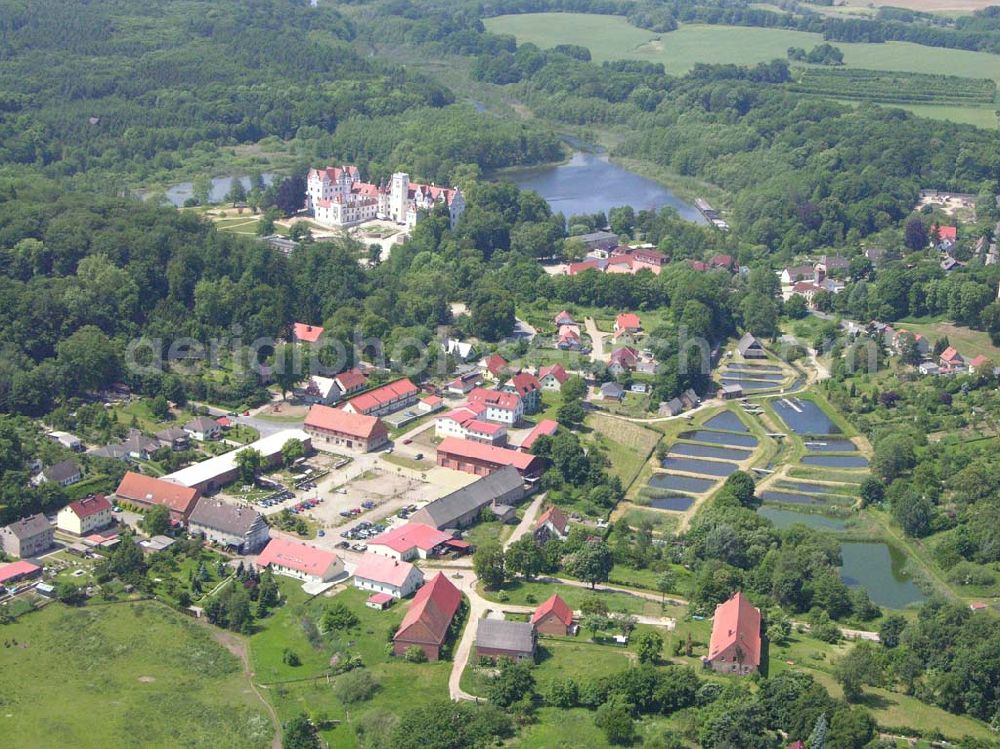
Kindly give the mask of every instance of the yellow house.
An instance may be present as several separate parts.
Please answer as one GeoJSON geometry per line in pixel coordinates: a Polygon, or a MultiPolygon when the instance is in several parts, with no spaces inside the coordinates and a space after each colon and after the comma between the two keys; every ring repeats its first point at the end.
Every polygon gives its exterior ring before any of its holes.
{"type": "Polygon", "coordinates": [[[110,502],[102,495],[93,495],[71,503],[57,513],[57,527],[61,530],[79,536],[85,536],[112,523],[113,519],[110,502]]]}

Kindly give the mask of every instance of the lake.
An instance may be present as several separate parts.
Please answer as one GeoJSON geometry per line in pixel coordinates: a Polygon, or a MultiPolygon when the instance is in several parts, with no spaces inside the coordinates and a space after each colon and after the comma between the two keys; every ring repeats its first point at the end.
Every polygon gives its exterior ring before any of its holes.
{"type": "Polygon", "coordinates": [[[701,493],[707,491],[716,485],[717,482],[713,480],[683,476],[679,476],[663,473],[665,474],[654,474],[649,481],[649,487],[653,489],[668,489],[678,491],[686,491],[696,493],[701,493]]]}
{"type": "MultiPolygon", "coordinates": [[[[166,190],[167,200],[176,207],[182,207],[187,199],[193,196],[193,182],[184,182],[172,186],[166,190]]],[[[210,203],[222,203],[229,191],[233,176],[213,178],[210,196],[210,203]]],[[[261,177],[265,185],[270,185],[278,175],[271,173],[263,173],[261,177]]],[[[245,176],[238,177],[245,189],[250,190],[250,176],[245,176]]]]}
{"type": "Polygon", "coordinates": [[[726,411],[711,418],[705,422],[704,426],[708,428],[740,432],[744,432],[749,431],[747,427],[736,414],[730,411],[726,411]]]}
{"type": "Polygon", "coordinates": [[[890,608],[902,608],[910,604],[923,601],[926,597],[904,570],[906,559],[903,553],[882,542],[846,542],[840,545],[843,565],[840,571],[841,577],[849,587],[863,587],[876,604],[890,608]]]}
{"type": "Polygon", "coordinates": [[[573,215],[607,212],[611,207],[631,205],[635,210],[657,210],[665,206],[674,208],[682,218],[700,224],[707,222],[697,209],[683,201],[661,184],[611,163],[606,154],[576,151],[568,162],[556,165],[506,171],[502,176],[514,182],[522,189],[535,191],[549,203],[554,213],[562,213],[567,218],[573,215]]]}
{"type": "Polygon", "coordinates": [[[752,455],[752,451],[723,447],[716,447],[704,445],[685,443],[677,443],[670,448],[668,456],[678,455],[691,457],[712,458],[724,460],[730,460],[739,462],[747,459],[752,455]]]}
{"type": "Polygon", "coordinates": [[[655,498],[650,500],[649,506],[653,508],[665,510],[683,512],[690,508],[694,501],[692,498],[684,496],[673,496],[669,497],[655,498]]]}
{"type": "Polygon", "coordinates": [[[794,398],[790,399],[778,399],[772,402],[774,409],[792,431],[801,434],[840,434],[841,430],[823,411],[820,407],[810,400],[794,398]]]}
{"type": "Polygon", "coordinates": [[[757,446],[757,439],[751,435],[731,434],[701,430],[691,431],[680,433],[679,438],[684,439],[725,445],[742,446],[752,448],[757,446]]]}
{"type": "Polygon", "coordinates": [[[756,511],[759,515],[771,521],[776,528],[784,529],[796,524],[801,524],[819,530],[840,531],[846,527],[846,521],[813,513],[801,512],[773,507],[761,507],[756,511]]]}
{"type": "Polygon", "coordinates": [[[662,468],[704,475],[727,477],[738,470],[738,465],[734,463],[695,459],[695,458],[668,457],[661,462],[662,468]]]}
{"type": "Polygon", "coordinates": [[[801,463],[811,465],[840,468],[866,468],[869,464],[867,458],[861,455],[806,455],[801,459],[801,463]]]}

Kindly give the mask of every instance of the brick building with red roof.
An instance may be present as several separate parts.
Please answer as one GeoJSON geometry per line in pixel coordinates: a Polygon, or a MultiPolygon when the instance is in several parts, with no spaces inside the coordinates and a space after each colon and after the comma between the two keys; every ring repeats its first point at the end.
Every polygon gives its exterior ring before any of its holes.
{"type": "Polygon", "coordinates": [[[506,466],[514,466],[524,479],[533,480],[541,475],[544,461],[536,456],[524,452],[477,443],[472,441],[448,437],[437,446],[437,465],[482,476],[488,475],[506,466]]]}
{"type": "Polygon", "coordinates": [[[411,605],[393,639],[393,651],[396,656],[403,656],[411,647],[422,649],[428,660],[438,660],[452,621],[461,603],[462,594],[447,578],[444,574],[439,572],[417,592],[411,605]]]}
{"type": "Polygon", "coordinates": [[[316,448],[345,449],[362,453],[380,449],[389,442],[388,430],[378,417],[369,415],[355,413],[319,404],[311,406],[302,428],[314,438],[313,444],[316,448]]]}
{"type": "Polygon", "coordinates": [[[324,331],[323,327],[296,322],[293,326],[293,341],[301,343],[316,343],[324,331]]]}
{"type": "Polygon", "coordinates": [[[559,636],[571,635],[573,623],[573,612],[563,599],[559,595],[554,594],[536,608],[531,618],[531,623],[537,633],[559,636]]]}
{"type": "Polygon", "coordinates": [[[520,444],[519,449],[523,452],[530,452],[532,447],[539,437],[544,436],[551,436],[555,434],[559,425],[557,421],[549,419],[543,419],[533,428],[520,444]]]}
{"type": "Polygon", "coordinates": [[[152,477],[129,471],[125,475],[116,490],[115,495],[118,499],[133,505],[145,512],[158,504],[168,507],[172,522],[186,523],[200,495],[198,488],[190,488],[174,482],[152,477]]]}
{"type": "Polygon", "coordinates": [[[704,663],[717,672],[726,673],[749,674],[757,670],[761,662],[761,618],[760,611],[754,607],[742,592],[737,592],[732,598],[716,607],[710,641],[708,656],[703,659],[704,663]]]}
{"type": "Polygon", "coordinates": [[[420,391],[407,377],[353,397],[340,407],[346,412],[375,416],[382,416],[402,409],[415,404],[420,391]]]}
{"type": "Polygon", "coordinates": [[[426,559],[433,555],[433,551],[452,538],[451,534],[426,524],[415,522],[409,522],[385,532],[368,541],[368,552],[399,560],[406,561],[416,558],[426,559]]]}

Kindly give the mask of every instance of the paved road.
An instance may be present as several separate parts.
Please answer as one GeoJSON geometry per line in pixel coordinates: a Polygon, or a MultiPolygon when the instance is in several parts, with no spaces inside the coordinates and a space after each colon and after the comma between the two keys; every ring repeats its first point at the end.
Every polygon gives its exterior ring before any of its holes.
{"type": "Polygon", "coordinates": [[[591,340],[592,350],[590,356],[592,361],[609,361],[610,356],[610,352],[605,353],[604,346],[604,336],[609,335],[599,331],[593,318],[588,316],[584,322],[586,331],[591,340]]]}

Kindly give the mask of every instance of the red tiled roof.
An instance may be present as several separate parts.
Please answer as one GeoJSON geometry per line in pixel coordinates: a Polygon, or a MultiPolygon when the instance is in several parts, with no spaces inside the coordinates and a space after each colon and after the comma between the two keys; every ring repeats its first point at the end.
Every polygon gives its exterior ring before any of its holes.
{"type": "Polygon", "coordinates": [[[403,586],[415,568],[412,564],[372,553],[365,553],[354,572],[353,576],[398,587],[403,586]]]}
{"type": "Polygon", "coordinates": [[[443,402],[441,397],[434,395],[427,395],[420,400],[430,406],[437,406],[443,402]]]}
{"type": "Polygon", "coordinates": [[[597,260],[590,260],[574,263],[569,263],[567,271],[568,275],[575,275],[590,269],[600,270],[601,267],[597,260]]]}
{"type": "Polygon", "coordinates": [[[786,749],[807,749],[806,745],[800,740],[798,740],[788,746],[786,749]]]}
{"type": "Polygon", "coordinates": [[[387,604],[393,601],[393,596],[387,593],[373,593],[367,600],[368,603],[372,603],[378,605],[382,605],[387,604]]]}
{"type": "Polygon", "coordinates": [[[110,511],[111,505],[104,495],[93,495],[77,501],[71,502],[68,506],[78,518],[83,519],[99,513],[106,510],[110,511]]]}
{"type": "Polygon", "coordinates": [[[511,377],[510,384],[518,395],[522,397],[526,396],[530,392],[536,391],[541,389],[541,384],[535,376],[527,372],[520,372],[511,377]]]}
{"type": "Polygon", "coordinates": [[[559,595],[554,594],[535,609],[530,622],[535,625],[545,617],[552,613],[567,627],[571,625],[573,620],[573,615],[572,611],[563,599],[559,595]]]}
{"type": "Polygon", "coordinates": [[[540,528],[549,523],[563,536],[567,533],[569,521],[563,512],[557,507],[553,505],[543,512],[536,522],[535,527],[540,528]]]}
{"type": "Polygon", "coordinates": [[[688,260],[689,264],[693,270],[700,271],[706,271],[710,268],[705,262],[694,260],[688,260]]]}
{"type": "Polygon", "coordinates": [[[200,494],[196,488],[190,488],[168,481],[128,471],[124,476],[115,493],[120,499],[137,501],[154,504],[161,504],[178,513],[185,515],[189,514],[200,494]]]}
{"type": "Polygon", "coordinates": [[[485,359],[485,368],[491,373],[496,376],[500,374],[504,368],[508,366],[508,362],[503,357],[495,353],[485,359]]]}
{"type": "Polygon", "coordinates": [[[477,419],[472,419],[464,424],[465,429],[470,432],[492,436],[494,436],[505,430],[505,426],[501,424],[488,422],[477,419]]]}
{"type": "Polygon", "coordinates": [[[295,340],[313,343],[317,341],[322,334],[324,329],[320,326],[316,326],[295,322],[293,328],[293,335],[295,340]]]}
{"type": "Polygon", "coordinates": [[[641,327],[641,322],[639,316],[634,313],[622,313],[617,316],[615,325],[616,330],[629,329],[637,329],[641,327]]]}
{"type": "Polygon", "coordinates": [[[21,560],[8,564],[0,566],[0,585],[16,580],[35,573],[42,569],[40,566],[25,560],[21,560]]]}
{"type": "Polygon", "coordinates": [[[528,452],[539,437],[545,435],[549,436],[554,435],[558,427],[558,422],[550,419],[544,419],[539,422],[524,439],[519,446],[522,451],[528,452]]]}
{"type": "Polygon", "coordinates": [[[227,416],[223,416],[216,419],[216,423],[220,426],[224,428],[230,427],[232,425],[232,421],[227,416]]]}
{"type": "Polygon", "coordinates": [[[955,241],[957,238],[957,227],[951,226],[937,226],[938,234],[941,241],[946,240],[955,241]]]}
{"type": "Polygon", "coordinates": [[[367,380],[366,376],[357,370],[347,370],[336,375],[334,379],[338,384],[343,392],[348,392],[357,388],[363,387],[367,384],[367,380]]]}
{"type": "Polygon", "coordinates": [[[733,256],[726,254],[716,254],[711,258],[709,262],[711,266],[716,267],[732,268],[735,262],[733,256]]]}
{"type": "Polygon", "coordinates": [[[761,617],[759,612],[741,592],[737,592],[734,596],[724,603],[718,605],[715,612],[708,656],[710,660],[732,645],[737,644],[743,651],[743,665],[757,667],[760,663],[761,648],[760,629],[761,617]]]}
{"type": "Polygon", "coordinates": [[[427,552],[450,539],[451,535],[426,524],[411,522],[382,533],[369,541],[369,546],[374,545],[385,546],[399,553],[404,553],[415,548],[427,552]]]}
{"type": "Polygon", "coordinates": [[[953,347],[949,346],[941,353],[940,358],[941,360],[952,363],[962,361],[963,359],[959,352],[953,347]]]}
{"type": "Polygon", "coordinates": [[[439,572],[417,592],[394,637],[405,641],[430,640],[430,644],[441,645],[444,641],[450,624],[461,602],[461,593],[447,578],[444,574],[439,572]],[[415,628],[408,638],[405,634],[416,625],[423,625],[419,628],[425,630],[427,637],[421,637],[421,633],[415,628]]]}
{"type": "Polygon", "coordinates": [[[468,397],[470,402],[476,402],[485,403],[495,408],[510,411],[515,411],[520,402],[520,396],[515,393],[512,393],[482,388],[475,388],[469,393],[468,397]]]}
{"type": "Polygon", "coordinates": [[[311,406],[304,422],[304,428],[314,428],[332,431],[362,439],[369,439],[381,429],[384,432],[385,428],[377,417],[349,412],[319,404],[311,406]]]}
{"type": "Polygon", "coordinates": [[[408,378],[404,378],[359,395],[347,401],[344,405],[351,404],[352,408],[362,412],[374,410],[388,403],[402,398],[414,396],[420,391],[408,378]]]}
{"type": "Polygon", "coordinates": [[[540,368],[538,372],[538,379],[541,380],[545,379],[550,374],[562,385],[568,378],[568,374],[562,365],[558,363],[549,366],[540,368]]]}
{"type": "Polygon", "coordinates": [[[612,352],[609,361],[611,363],[618,363],[624,365],[634,365],[638,359],[638,352],[630,347],[626,346],[612,352]]]}
{"type": "Polygon", "coordinates": [[[437,447],[437,452],[464,458],[478,460],[498,465],[510,465],[521,471],[527,470],[535,459],[533,455],[526,453],[448,436],[437,447]]]}
{"type": "Polygon", "coordinates": [[[974,370],[979,368],[990,363],[990,360],[984,355],[978,355],[969,362],[970,367],[974,370]]]}
{"type": "Polygon", "coordinates": [[[271,539],[258,558],[256,564],[261,567],[273,564],[296,570],[305,574],[322,576],[337,560],[337,555],[307,544],[277,537],[271,539]]]}
{"type": "Polygon", "coordinates": [[[574,320],[572,316],[567,310],[563,310],[555,316],[554,320],[557,325],[562,324],[567,321],[572,323],[574,320]]]}

